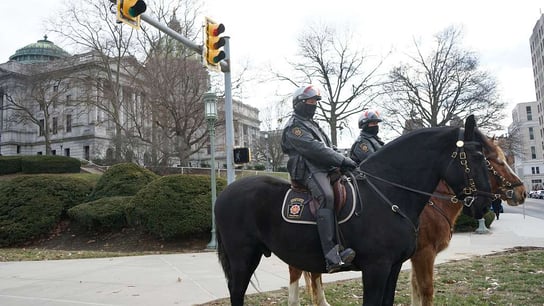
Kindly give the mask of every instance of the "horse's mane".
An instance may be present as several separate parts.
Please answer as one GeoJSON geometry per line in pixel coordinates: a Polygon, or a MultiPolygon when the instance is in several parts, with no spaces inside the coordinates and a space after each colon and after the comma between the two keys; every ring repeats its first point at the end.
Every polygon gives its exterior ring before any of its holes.
{"type": "MultiPolygon", "coordinates": [[[[363,163],[371,162],[375,159],[381,159],[385,155],[393,154],[397,155],[403,151],[413,147],[415,149],[422,146],[436,146],[436,137],[432,137],[440,133],[441,137],[446,137],[451,138],[451,146],[455,143],[458,133],[453,133],[452,130],[459,130],[455,127],[433,127],[431,128],[423,128],[415,130],[407,134],[404,134],[385,144],[384,146],[364,160],[363,163]],[[447,135],[451,133],[451,137],[447,135]]],[[[408,155],[410,152],[406,152],[408,155]]]]}
{"type": "MultiPolygon", "coordinates": [[[[438,145],[435,138],[430,136],[436,135],[440,135],[440,137],[451,137],[451,145],[453,146],[458,137],[458,133],[452,133],[452,131],[458,131],[459,127],[444,126],[442,127],[421,128],[400,136],[387,143],[375,153],[371,155],[364,161],[374,159],[381,155],[386,154],[389,152],[394,152],[399,149],[399,147],[407,145],[412,146],[417,145],[434,146],[438,145]],[[447,136],[450,132],[452,136],[447,136]]],[[[496,146],[491,139],[486,136],[479,130],[475,129],[476,140],[480,141],[484,145],[484,149],[493,152],[497,151],[496,146]]],[[[447,138],[441,140],[443,141],[447,139],[447,138]]]]}

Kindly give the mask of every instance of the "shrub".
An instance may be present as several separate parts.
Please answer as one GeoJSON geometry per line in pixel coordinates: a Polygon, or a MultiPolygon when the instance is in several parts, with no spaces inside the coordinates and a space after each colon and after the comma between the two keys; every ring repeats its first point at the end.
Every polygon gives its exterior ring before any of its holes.
{"type": "Polygon", "coordinates": [[[23,156],[21,160],[21,169],[23,173],[31,174],[40,173],[79,173],[80,171],[81,164],[79,160],[75,158],[64,156],[23,156]]]}
{"type": "Polygon", "coordinates": [[[105,230],[121,229],[127,225],[126,211],[133,196],[119,196],[117,197],[108,197],[99,199],[95,201],[80,204],[68,210],[68,216],[79,224],[87,228],[87,229],[96,231],[105,230]]]}
{"type": "MultiPolygon", "coordinates": [[[[461,213],[456,221],[454,228],[454,232],[471,232],[476,230],[479,226],[478,221],[474,218],[465,214],[461,213]]],[[[495,218],[495,213],[489,211],[484,214],[485,224],[488,229],[491,225],[495,218]]]]}
{"type": "Polygon", "coordinates": [[[47,233],[52,228],[57,224],[63,214],[70,208],[84,201],[92,189],[91,184],[83,180],[71,177],[48,175],[36,175],[32,176],[22,176],[8,181],[0,185],[0,246],[2,247],[24,242],[47,233]]]}
{"type": "Polygon", "coordinates": [[[256,164],[255,166],[254,164],[254,169],[260,171],[262,171],[266,169],[266,166],[261,164],[256,164]]]}
{"type": "MultiPolygon", "coordinates": [[[[211,185],[209,176],[191,175],[173,175],[160,178],[149,184],[136,195],[132,201],[134,208],[131,218],[151,233],[165,239],[189,237],[198,234],[203,234],[211,229],[211,185]]],[[[226,185],[226,179],[217,178],[217,192],[223,190],[226,185]]]]}
{"type": "Polygon", "coordinates": [[[10,174],[14,173],[21,172],[21,156],[0,156],[0,175],[6,174],[10,174]]]}
{"type": "Polygon", "coordinates": [[[140,190],[150,182],[159,177],[159,176],[144,168],[132,163],[121,163],[110,167],[101,177],[97,183],[95,188],[89,197],[87,201],[93,201],[100,198],[116,196],[133,196],[140,190]]]}

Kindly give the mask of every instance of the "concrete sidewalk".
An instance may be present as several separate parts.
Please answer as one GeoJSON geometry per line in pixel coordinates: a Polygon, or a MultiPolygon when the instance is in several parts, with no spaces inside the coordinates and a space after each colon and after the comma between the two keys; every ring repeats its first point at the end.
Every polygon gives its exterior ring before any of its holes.
{"type": "MultiPolygon", "coordinates": [[[[145,305],[193,305],[221,298],[228,297],[226,282],[215,252],[198,253],[72,260],[21,262],[0,262],[0,305],[6,306],[53,305],[128,305],[132,306],[145,305]]],[[[454,234],[453,238],[448,249],[439,254],[437,263],[493,253],[517,246],[533,246],[544,247],[544,220],[513,213],[505,213],[493,223],[489,234],[480,235],[469,233],[454,234]]],[[[277,290],[288,285],[288,270],[287,265],[274,256],[270,258],[263,258],[255,274],[257,283],[261,291],[277,290]]],[[[344,279],[361,278],[361,272],[345,272],[324,276],[324,281],[329,282],[344,279]]],[[[247,293],[255,293],[255,289],[250,286],[247,293]]],[[[408,260],[403,269],[409,269],[408,260]]]]}

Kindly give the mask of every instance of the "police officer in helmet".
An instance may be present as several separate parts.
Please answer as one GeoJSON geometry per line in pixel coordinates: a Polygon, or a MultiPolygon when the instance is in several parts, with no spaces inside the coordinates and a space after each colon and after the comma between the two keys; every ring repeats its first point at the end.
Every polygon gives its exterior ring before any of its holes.
{"type": "Polygon", "coordinates": [[[318,103],[321,99],[320,91],[314,85],[307,85],[299,88],[293,93],[293,105],[294,113],[285,126],[282,136],[282,149],[289,157],[287,166],[292,180],[307,187],[313,196],[319,201],[320,207],[317,212],[317,227],[326,263],[326,268],[329,273],[333,273],[349,265],[355,256],[355,252],[350,248],[345,249],[340,245],[336,232],[337,225],[334,207],[333,190],[329,180],[328,174],[339,167],[344,169],[353,170],[358,166],[351,158],[344,156],[332,148],[332,144],[327,136],[313,119],[318,103]]]}
{"type": "Polygon", "coordinates": [[[359,119],[358,124],[361,131],[359,136],[352,146],[350,156],[356,163],[360,163],[370,155],[382,147],[384,143],[378,135],[379,131],[379,124],[382,120],[382,118],[377,110],[364,110],[359,119]]]}

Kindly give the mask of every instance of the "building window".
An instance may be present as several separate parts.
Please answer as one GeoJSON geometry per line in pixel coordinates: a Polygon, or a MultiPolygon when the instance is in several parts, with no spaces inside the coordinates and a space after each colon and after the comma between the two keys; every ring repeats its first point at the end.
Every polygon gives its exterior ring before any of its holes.
{"type": "Polygon", "coordinates": [[[532,159],[536,159],[536,148],[533,146],[531,146],[531,157],[532,159]]]}
{"type": "Polygon", "coordinates": [[[539,169],[539,167],[531,167],[532,174],[540,174],[539,169]]]}
{"type": "Polygon", "coordinates": [[[65,148],[64,151],[64,156],[68,156],[69,158],[70,154],[70,149],[69,148],[65,148]]]}
{"type": "Polygon", "coordinates": [[[57,134],[58,132],[58,119],[57,117],[53,117],[52,122],[52,132],[53,134],[57,134]]]}
{"type": "Polygon", "coordinates": [[[53,155],[56,155],[56,150],[51,150],[51,154],[53,155]]]}
{"type": "Polygon", "coordinates": [[[526,106],[527,120],[528,121],[532,121],[532,111],[530,106],[526,106]]]}
{"type": "Polygon", "coordinates": [[[72,130],[72,116],[71,114],[67,114],[66,117],[66,132],[71,132],[72,130]]]}
{"type": "Polygon", "coordinates": [[[534,132],[533,127],[529,127],[529,136],[530,140],[534,140],[534,132]]]}
{"type": "Polygon", "coordinates": [[[537,190],[542,189],[542,180],[540,179],[533,179],[535,180],[531,180],[532,186],[532,190],[537,190]]]}
{"type": "Polygon", "coordinates": [[[16,153],[19,154],[21,153],[21,147],[22,146],[18,145],[16,147],[16,153]]]}
{"type": "Polygon", "coordinates": [[[42,152],[40,151],[36,153],[38,154],[36,155],[42,155],[42,152]]]}
{"type": "Polygon", "coordinates": [[[44,136],[44,123],[45,123],[44,119],[40,119],[39,122],[39,136],[44,136]]]}
{"type": "Polygon", "coordinates": [[[90,146],[86,146],[82,147],[84,148],[84,159],[86,160],[90,160],[90,146]]]}

